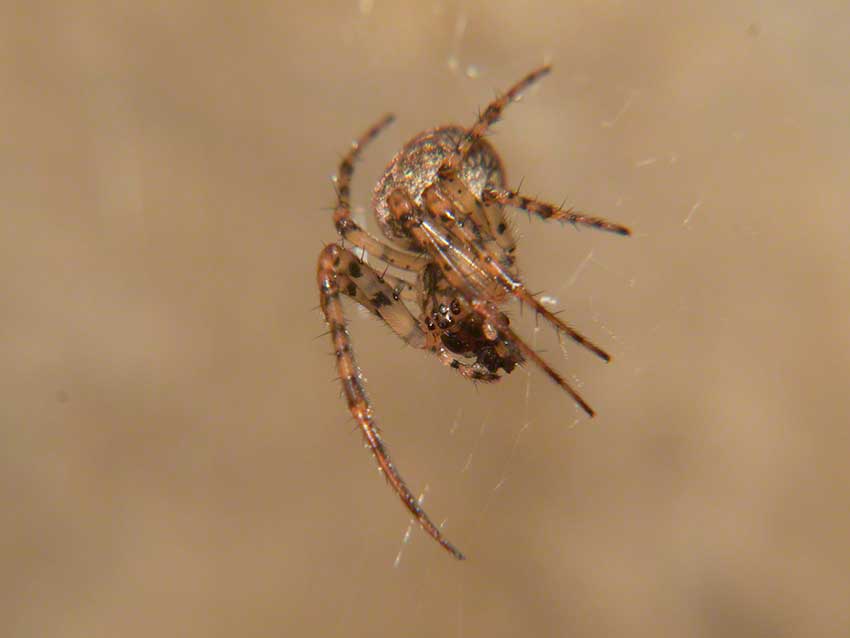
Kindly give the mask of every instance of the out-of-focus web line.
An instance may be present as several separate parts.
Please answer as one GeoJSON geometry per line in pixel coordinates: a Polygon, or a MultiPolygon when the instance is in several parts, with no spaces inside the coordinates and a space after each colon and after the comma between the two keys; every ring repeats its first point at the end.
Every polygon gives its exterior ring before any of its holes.
{"type": "MultiPolygon", "coordinates": [[[[497,491],[499,491],[506,482],[508,477],[508,471],[516,455],[519,445],[520,439],[525,431],[531,427],[530,414],[530,405],[531,387],[532,369],[529,367],[526,371],[526,385],[524,401],[524,417],[522,425],[514,436],[514,438],[511,449],[503,465],[500,475],[501,477],[490,492],[481,513],[482,520],[485,518],[497,491]]],[[[536,350],[538,335],[541,329],[540,326],[536,326],[532,335],[532,348],[536,350]]]]}
{"type": "MultiPolygon", "coordinates": [[[[447,66],[452,73],[456,73],[460,65],[460,51],[463,38],[468,24],[468,19],[465,9],[462,5],[455,21],[449,53],[447,60],[447,66]]],[[[477,69],[470,66],[466,73],[470,77],[477,77],[477,69]],[[474,69],[471,73],[469,72],[474,69]]]]}
{"type": "Polygon", "coordinates": [[[472,462],[473,457],[476,452],[477,451],[486,429],[487,422],[486,419],[482,421],[478,436],[475,441],[466,462],[460,472],[465,474],[470,467],[472,462]]]}
{"type": "Polygon", "coordinates": [[[458,408],[458,409],[449,432],[450,435],[454,435],[460,426],[463,412],[463,407],[458,408]]]}
{"type": "MultiPolygon", "coordinates": [[[[411,518],[402,539],[400,548],[394,561],[393,567],[398,568],[401,562],[403,553],[406,546],[409,544],[414,526],[417,524],[415,519],[411,518]]],[[[426,494],[429,488],[428,484],[426,484],[421,493],[417,499],[417,503],[422,506],[424,502],[426,494]]],[[[438,526],[442,528],[442,523],[438,526]]]]}
{"type": "Polygon", "coordinates": [[[567,281],[559,290],[558,294],[567,288],[572,287],[576,282],[588,264],[592,261],[593,255],[593,250],[591,249],[587,255],[578,266],[571,277],[567,281]]]}
{"type": "Polygon", "coordinates": [[[611,120],[604,120],[599,124],[603,128],[612,128],[629,109],[635,97],[639,94],[639,90],[633,89],[627,97],[624,103],[619,110],[611,120]]]}
{"type": "Polygon", "coordinates": [[[702,204],[702,199],[694,203],[685,219],[683,221],[681,225],[689,229],[691,229],[689,225],[693,216],[697,210],[702,204]]]}
{"type": "MultiPolygon", "coordinates": [[[[594,253],[592,249],[578,266],[571,277],[558,289],[554,295],[545,295],[541,297],[541,302],[553,308],[558,307],[560,295],[575,284],[590,263],[613,275],[630,288],[636,288],[636,278],[628,276],[624,273],[606,265],[594,258],[594,253]]],[[[619,341],[617,334],[601,321],[599,314],[594,309],[592,293],[588,298],[588,303],[593,321],[615,342],[619,341]]],[[[559,347],[565,357],[569,357],[568,343],[559,337],[559,347]]],[[[574,381],[578,380],[573,376],[574,381]]],[[[579,381],[578,386],[582,385],[579,381]]]]}

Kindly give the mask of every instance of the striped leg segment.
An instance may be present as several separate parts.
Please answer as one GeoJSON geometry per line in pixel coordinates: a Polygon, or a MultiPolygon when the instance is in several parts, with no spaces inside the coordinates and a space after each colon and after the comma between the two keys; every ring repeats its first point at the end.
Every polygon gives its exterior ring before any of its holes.
{"type": "Polygon", "coordinates": [[[447,157],[441,168],[441,172],[457,172],[463,160],[477,141],[483,137],[491,125],[498,121],[504,109],[534,82],[550,72],[551,67],[547,65],[534,70],[514,85],[508,91],[491,102],[482,114],[480,114],[475,124],[469,129],[459,143],[456,151],[447,157]]]}
{"type": "Polygon", "coordinates": [[[524,357],[538,365],[549,377],[571,396],[582,409],[591,417],[595,416],[595,412],[590,406],[570,384],[564,379],[511,329],[504,317],[493,304],[485,301],[474,301],[471,307],[500,332],[515,343],[524,357]]]}
{"type": "Polygon", "coordinates": [[[336,184],[338,196],[338,207],[349,208],[350,188],[351,179],[354,171],[354,164],[362,149],[370,142],[384,129],[394,121],[394,115],[386,114],[377,122],[352,143],[349,151],[342,159],[339,164],[336,179],[336,184]]]}
{"type": "Polygon", "coordinates": [[[340,300],[340,279],[338,275],[344,249],[334,243],[322,250],[319,257],[317,277],[320,297],[320,305],[329,326],[339,375],[350,411],[361,430],[367,445],[372,452],[380,469],[405,506],[428,534],[456,558],[463,559],[464,555],[447,540],[421,507],[394,465],[378,430],[373,411],[362,384],[360,370],[356,363],[340,300]]]}
{"type": "Polygon", "coordinates": [[[540,315],[555,326],[557,330],[567,335],[577,343],[608,363],[611,359],[610,355],[573,328],[562,321],[544,306],[523,286],[513,291],[513,294],[524,303],[528,304],[540,315]]]}
{"type": "Polygon", "coordinates": [[[592,227],[602,230],[627,236],[631,234],[630,230],[626,227],[599,217],[591,216],[572,209],[566,209],[522,195],[515,191],[493,188],[485,190],[482,194],[482,198],[485,203],[497,203],[527,211],[547,220],[563,221],[592,227]]]}
{"type": "Polygon", "coordinates": [[[366,263],[359,260],[351,251],[332,245],[324,250],[336,247],[334,273],[340,291],[349,296],[381,318],[393,331],[408,344],[418,349],[424,349],[426,345],[426,335],[418,322],[401,300],[399,292],[382,279],[380,275],[366,263]]]}

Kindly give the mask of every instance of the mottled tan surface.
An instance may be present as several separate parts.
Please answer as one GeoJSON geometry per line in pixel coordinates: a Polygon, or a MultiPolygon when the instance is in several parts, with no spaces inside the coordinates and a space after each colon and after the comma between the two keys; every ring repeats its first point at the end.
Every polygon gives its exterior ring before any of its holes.
{"type": "MultiPolygon", "coordinates": [[[[4,636],[837,636],[848,629],[850,293],[850,35],[847,2],[705,2],[687,9],[668,2],[375,2],[334,4],[198,2],[5,3],[0,12],[0,513],[0,634],[4,636]],[[517,371],[497,388],[473,388],[424,354],[404,349],[390,332],[352,309],[354,339],[384,431],[402,471],[452,538],[471,558],[457,564],[417,529],[394,567],[409,518],[377,474],[344,409],[316,306],[315,261],[323,241],[332,241],[330,176],[349,139],[389,109],[399,120],[370,150],[355,176],[354,199],[365,205],[382,166],[406,139],[430,125],[471,119],[494,93],[547,59],[555,72],[509,112],[492,137],[525,192],[568,202],[632,226],[631,240],[517,219],[522,268],[531,288],[557,296],[569,319],[615,355],[608,367],[570,345],[564,357],[549,329],[535,337],[557,368],[575,376],[600,416],[591,422],[539,372],[517,371]]],[[[530,338],[535,322],[527,316],[517,322],[530,338]]]]}

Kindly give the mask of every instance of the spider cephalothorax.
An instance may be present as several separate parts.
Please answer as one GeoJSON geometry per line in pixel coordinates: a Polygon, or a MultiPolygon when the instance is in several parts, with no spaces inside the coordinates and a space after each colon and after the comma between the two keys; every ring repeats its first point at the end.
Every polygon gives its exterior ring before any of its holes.
{"type": "Polygon", "coordinates": [[[531,307],[563,333],[608,362],[611,357],[545,308],[523,285],[515,265],[515,243],[504,212],[512,206],[549,219],[586,225],[628,236],[629,230],[621,225],[529,198],[507,188],[504,166],[490,143],[482,137],[508,104],[527,87],[550,70],[547,65],[531,73],[491,103],[470,129],[448,125],[416,135],[393,159],[376,186],[372,204],[380,229],[391,243],[385,243],[363,230],[352,218],[349,200],[353,164],[361,148],[393,119],[386,116],[356,141],[340,164],[336,180],[338,201],[333,217],[338,234],[362,251],[359,257],[339,243],[326,246],[320,254],[318,268],[321,307],[329,326],[338,370],[349,407],[386,478],[424,530],[457,558],[464,558],[425,513],[388,456],[356,364],[339,297],[343,293],[378,315],[406,343],[435,354],[442,362],[474,381],[494,382],[523,362],[534,361],[591,416],[595,413],[579,394],[511,329],[508,317],[498,308],[512,296],[531,307]],[[363,258],[365,254],[410,274],[413,281],[373,269],[363,258]],[[417,306],[418,314],[412,313],[407,303],[417,306]]]}

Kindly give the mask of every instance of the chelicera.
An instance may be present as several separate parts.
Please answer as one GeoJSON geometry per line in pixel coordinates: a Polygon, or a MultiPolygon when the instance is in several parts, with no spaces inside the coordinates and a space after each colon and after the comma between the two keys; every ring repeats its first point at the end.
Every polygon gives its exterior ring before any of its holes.
{"type": "Polygon", "coordinates": [[[511,329],[509,318],[499,307],[512,297],[529,306],[573,340],[608,362],[609,355],[553,314],[525,288],[516,266],[514,239],[505,215],[509,208],[521,209],[544,219],[569,222],[623,235],[631,234],[623,225],[530,198],[508,188],[502,161],[484,135],[499,118],[504,108],[529,86],[551,70],[546,66],[533,71],[488,105],[472,127],[446,126],[423,132],[410,140],[391,162],[374,190],[372,208],[387,242],[370,235],[353,220],[350,204],[350,183],[357,154],[394,118],[387,115],[355,141],[341,162],[336,176],[337,202],[333,217],[340,241],[324,247],[317,264],[320,305],[329,327],[338,371],[349,408],[386,479],[424,530],[456,558],[465,558],[428,517],[390,459],[365,392],[339,296],[346,295],[376,315],[410,346],[430,352],[468,380],[491,383],[526,361],[536,364],[592,418],[594,411],[574,389],[511,329]],[[364,257],[394,267],[399,274],[376,270],[364,257]],[[352,243],[354,250],[344,247],[342,239],[352,243]]]}

